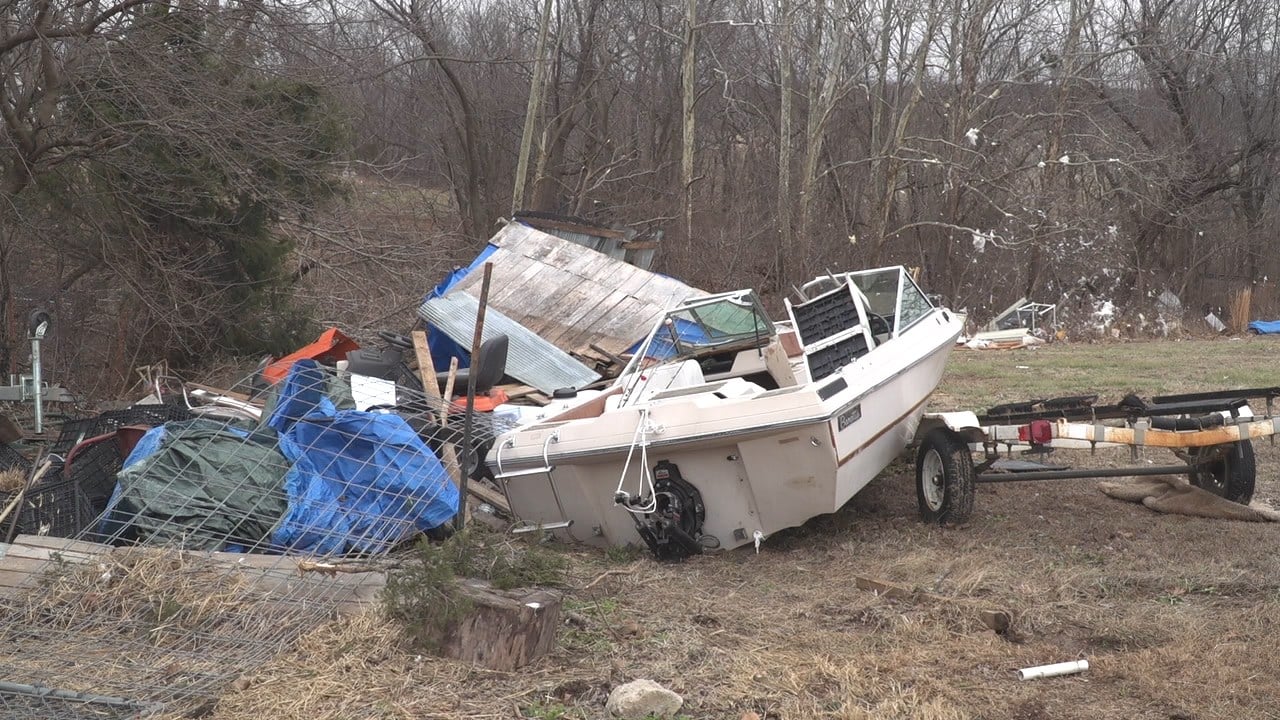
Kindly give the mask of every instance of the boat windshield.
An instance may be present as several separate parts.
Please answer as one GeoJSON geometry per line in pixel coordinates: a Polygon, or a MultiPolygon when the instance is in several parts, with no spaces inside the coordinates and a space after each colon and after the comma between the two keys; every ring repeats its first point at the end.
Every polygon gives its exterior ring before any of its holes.
{"type": "Polygon", "coordinates": [[[662,322],[662,329],[654,336],[654,345],[670,348],[670,356],[691,357],[741,344],[764,345],[775,333],[774,327],[754,293],[749,290],[690,300],[666,314],[662,322]]]}
{"type": "Polygon", "coordinates": [[[891,324],[894,337],[929,313],[934,307],[902,266],[837,274],[812,281],[804,286],[804,292],[811,295],[826,292],[851,279],[865,299],[868,312],[883,318],[891,324]]]}

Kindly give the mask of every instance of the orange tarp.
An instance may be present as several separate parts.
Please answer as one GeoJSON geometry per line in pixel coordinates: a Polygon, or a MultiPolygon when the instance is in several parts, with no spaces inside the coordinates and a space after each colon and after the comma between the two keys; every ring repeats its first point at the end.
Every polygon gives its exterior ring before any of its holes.
{"type": "Polygon", "coordinates": [[[325,362],[335,362],[346,358],[347,353],[360,347],[356,342],[335,328],[330,328],[322,333],[317,340],[290,354],[276,360],[266,367],[263,373],[264,378],[274,385],[285,377],[293,363],[302,359],[312,359],[325,362]]]}

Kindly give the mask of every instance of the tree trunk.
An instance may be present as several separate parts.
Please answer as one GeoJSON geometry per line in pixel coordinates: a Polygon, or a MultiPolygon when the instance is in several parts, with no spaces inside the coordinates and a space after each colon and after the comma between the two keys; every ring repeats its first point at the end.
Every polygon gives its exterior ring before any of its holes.
{"type": "Polygon", "coordinates": [[[522,208],[526,178],[535,125],[543,102],[546,59],[545,57],[546,43],[553,0],[544,0],[544,5],[540,21],[539,32],[536,49],[536,53],[519,153],[519,157],[514,184],[511,211],[513,215],[522,208]]]}
{"type": "Polygon", "coordinates": [[[498,590],[480,581],[468,580],[460,583],[459,591],[471,604],[470,612],[447,628],[442,646],[444,655],[449,658],[478,664],[490,669],[504,671],[515,670],[554,650],[562,600],[560,593],[540,590],[498,590]]]}
{"type": "Polygon", "coordinates": [[[696,93],[696,46],[697,0],[686,0],[686,14],[684,30],[681,73],[682,123],[681,184],[684,228],[686,247],[691,249],[693,242],[693,206],[695,113],[696,93]]]}
{"type": "Polygon", "coordinates": [[[779,20],[781,24],[781,33],[779,45],[780,91],[778,158],[777,221],[780,233],[779,244],[775,257],[776,285],[784,291],[790,281],[791,257],[795,251],[791,212],[792,118],[793,99],[792,94],[792,18],[790,0],[780,0],[779,11],[779,20]]]}

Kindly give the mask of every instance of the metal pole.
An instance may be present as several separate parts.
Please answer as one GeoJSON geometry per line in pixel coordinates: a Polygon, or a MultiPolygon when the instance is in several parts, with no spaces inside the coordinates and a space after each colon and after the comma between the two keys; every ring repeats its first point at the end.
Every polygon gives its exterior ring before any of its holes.
{"type": "Polygon", "coordinates": [[[492,262],[485,262],[471,353],[471,364],[468,374],[467,391],[463,433],[463,456],[459,487],[460,492],[459,511],[454,520],[455,530],[462,531],[465,526],[466,505],[469,476],[468,469],[475,454],[472,442],[474,418],[475,384],[480,360],[479,356],[492,270],[492,262]]]}
{"type": "Polygon", "coordinates": [[[1013,472],[983,473],[976,476],[975,481],[984,483],[1046,480],[1136,476],[1167,475],[1186,475],[1198,470],[1196,465],[1181,464],[1179,465],[1127,467],[1121,468],[1089,468],[1074,470],[1057,470],[1013,472]]]}
{"type": "Polygon", "coordinates": [[[42,338],[48,326],[47,321],[34,328],[31,338],[32,348],[32,374],[34,389],[34,419],[35,433],[40,435],[43,431],[43,410],[42,403],[43,397],[40,347],[42,338]]]}
{"type": "Polygon", "coordinates": [[[158,710],[163,707],[160,703],[147,704],[119,697],[98,695],[69,690],[57,689],[43,686],[24,684],[6,681],[0,681],[0,692],[43,698],[52,698],[90,704],[97,704],[137,710],[158,710]]]}

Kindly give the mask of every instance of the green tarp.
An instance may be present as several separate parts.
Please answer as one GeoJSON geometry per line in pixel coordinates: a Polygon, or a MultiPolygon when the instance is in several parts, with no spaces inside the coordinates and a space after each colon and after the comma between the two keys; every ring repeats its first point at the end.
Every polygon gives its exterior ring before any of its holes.
{"type": "Polygon", "coordinates": [[[288,507],[283,480],[291,465],[277,448],[274,432],[252,433],[217,422],[197,420],[171,423],[148,432],[130,458],[141,458],[119,472],[116,506],[108,521],[125,521],[132,527],[127,531],[152,543],[180,545],[188,549],[221,550],[237,545],[258,547],[265,543],[288,507]]]}

